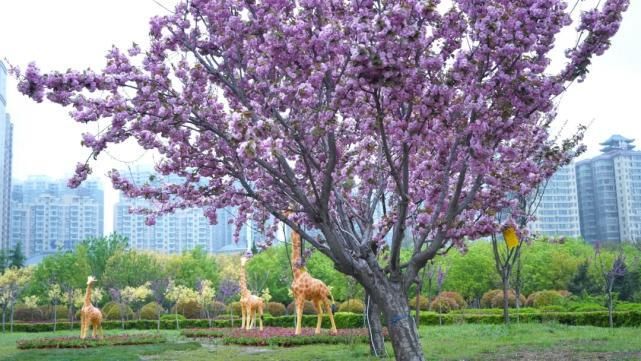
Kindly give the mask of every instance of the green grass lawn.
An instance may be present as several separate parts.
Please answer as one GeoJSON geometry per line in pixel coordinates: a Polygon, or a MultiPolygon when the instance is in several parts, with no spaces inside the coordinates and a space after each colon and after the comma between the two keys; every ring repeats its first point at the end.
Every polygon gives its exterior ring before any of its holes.
{"type": "MultiPolygon", "coordinates": [[[[427,359],[435,360],[587,360],[641,360],[641,328],[620,328],[611,330],[604,328],[581,326],[567,326],[555,324],[529,324],[513,325],[508,328],[498,325],[469,325],[421,327],[420,332],[427,359]]],[[[77,332],[64,331],[55,333],[26,333],[0,334],[0,360],[167,360],[196,361],[200,360],[249,361],[253,360],[270,361],[294,361],[311,360],[354,361],[369,360],[367,344],[346,345],[320,345],[286,348],[222,346],[218,341],[202,340],[198,343],[181,337],[177,331],[162,331],[170,341],[166,344],[137,346],[120,346],[85,349],[55,349],[20,351],[15,345],[17,339],[76,335],[77,332]]],[[[126,333],[149,332],[155,331],[130,331],[126,333]]],[[[116,334],[120,331],[108,331],[107,334],[116,334]]],[[[391,355],[391,345],[386,347],[391,355]]]]}

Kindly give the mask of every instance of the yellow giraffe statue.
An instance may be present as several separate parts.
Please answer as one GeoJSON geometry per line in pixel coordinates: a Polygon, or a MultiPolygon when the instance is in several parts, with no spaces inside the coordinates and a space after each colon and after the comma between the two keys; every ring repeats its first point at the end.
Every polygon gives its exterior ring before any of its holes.
{"type": "Polygon", "coordinates": [[[301,245],[301,236],[293,230],[292,235],[292,258],[294,278],[291,285],[292,292],[294,296],[296,309],[297,323],[295,333],[297,336],[301,333],[303,309],[305,301],[309,300],[313,303],[317,313],[317,325],[315,330],[315,334],[319,334],[321,328],[323,312],[323,307],[325,306],[331,322],[331,333],[336,335],[337,331],[331,307],[334,302],[330,291],[326,284],[320,280],[313,278],[301,265],[300,259],[301,245]],[[330,304],[330,297],[332,301],[330,304]]]}
{"type": "Polygon", "coordinates": [[[247,287],[245,264],[248,260],[246,256],[242,256],[241,259],[240,286],[240,292],[241,296],[240,300],[242,321],[241,322],[241,329],[244,328],[248,330],[255,328],[256,314],[258,311],[259,323],[259,330],[263,331],[263,314],[264,300],[260,297],[251,294],[247,287]]]}
{"type": "Polygon", "coordinates": [[[102,319],[102,312],[91,304],[91,296],[92,288],[96,281],[96,279],[92,276],[88,276],[87,286],[84,304],[80,311],[81,323],[81,333],[80,338],[82,339],[86,338],[87,331],[90,325],[93,325],[92,337],[96,338],[98,332],[102,339],[103,333],[101,325],[102,319]]]}

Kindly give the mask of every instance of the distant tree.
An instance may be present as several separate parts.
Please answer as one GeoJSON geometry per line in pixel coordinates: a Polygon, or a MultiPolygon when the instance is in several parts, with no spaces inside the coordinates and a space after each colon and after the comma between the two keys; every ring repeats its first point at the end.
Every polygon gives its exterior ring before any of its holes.
{"type": "Polygon", "coordinates": [[[590,264],[588,260],[586,260],[580,264],[574,276],[570,281],[568,285],[568,291],[574,294],[579,296],[583,296],[597,294],[600,288],[594,281],[589,272],[590,264]]]}
{"type": "Polygon", "coordinates": [[[76,252],[80,255],[86,257],[88,263],[91,270],[92,275],[98,279],[101,279],[105,270],[108,260],[116,253],[126,250],[128,246],[128,239],[124,236],[114,233],[110,235],[102,237],[93,237],[85,239],[77,248],[76,252]]]}
{"type": "Polygon", "coordinates": [[[166,295],[166,291],[170,284],[169,280],[165,277],[153,280],[150,284],[150,289],[152,293],[152,296],[157,304],[161,306],[155,308],[157,312],[157,330],[160,331],[160,323],[161,313],[163,312],[163,308],[167,302],[166,295]]]}
{"type": "Polygon", "coordinates": [[[3,249],[0,249],[0,274],[4,273],[5,269],[8,268],[8,256],[6,251],[3,247],[3,249]]]}
{"type": "Polygon", "coordinates": [[[10,267],[21,268],[25,266],[26,257],[23,252],[21,242],[18,242],[13,249],[10,250],[9,255],[9,265],[10,267]]]}
{"type": "Polygon", "coordinates": [[[625,257],[622,252],[618,253],[610,263],[605,258],[602,248],[598,242],[595,246],[595,259],[605,283],[604,288],[607,298],[610,329],[614,327],[613,320],[614,298],[613,292],[615,281],[622,278],[626,272],[625,257]]]}
{"type": "MultiPolygon", "coordinates": [[[[149,281],[156,279],[161,278],[165,275],[163,266],[155,255],[132,250],[118,250],[107,261],[102,281],[105,287],[121,290],[128,286],[135,287],[142,285],[149,281]]],[[[191,270],[185,270],[185,272],[191,272],[191,270]]]]}
{"type": "Polygon", "coordinates": [[[197,286],[198,281],[202,279],[207,279],[211,281],[214,287],[218,285],[219,279],[218,266],[214,257],[210,256],[201,246],[194,249],[183,253],[179,256],[170,258],[167,267],[167,271],[170,278],[172,278],[177,285],[183,285],[193,289],[197,286]]]}

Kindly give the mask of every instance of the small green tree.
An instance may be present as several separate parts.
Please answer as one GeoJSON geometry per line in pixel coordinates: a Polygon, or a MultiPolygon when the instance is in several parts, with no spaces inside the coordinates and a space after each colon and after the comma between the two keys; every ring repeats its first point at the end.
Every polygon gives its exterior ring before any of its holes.
{"type": "Polygon", "coordinates": [[[208,320],[209,326],[210,328],[212,325],[211,315],[210,312],[210,308],[214,301],[214,298],[216,294],[215,290],[212,286],[212,281],[205,279],[199,281],[197,285],[197,291],[196,298],[197,302],[203,309],[208,320]]]}
{"type": "Polygon", "coordinates": [[[19,268],[23,268],[25,265],[26,257],[23,252],[21,242],[18,242],[14,247],[14,248],[10,250],[8,260],[9,258],[9,266],[12,267],[19,268]]]}
{"type": "Polygon", "coordinates": [[[173,281],[170,281],[165,294],[167,300],[171,302],[174,306],[175,314],[176,325],[176,329],[179,329],[178,314],[178,304],[185,304],[191,301],[196,301],[198,297],[196,291],[183,285],[176,285],[173,281]]]}
{"type": "Polygon", "coordinates": [[[140,286],[136,287],[132,287],[128,286],[123,289],[121,293],[121,297],[123,302],[127,304],[140,316],[138,312],[144,304],[152,295],[152,291],[150,288],[150,282],[146,282],[146,283],[140,286]]]}
{"type": "Polygon", "coordinates": [[[47,298],[49,302],[53,307],[53,311],[54,319],[53,318],[54,326],[53,330],[55,333],[57,326],[57,306],[63,302],[64,302],[64,298],[62,290],[59,284],[52,284],[47,292],[47,298]]]}

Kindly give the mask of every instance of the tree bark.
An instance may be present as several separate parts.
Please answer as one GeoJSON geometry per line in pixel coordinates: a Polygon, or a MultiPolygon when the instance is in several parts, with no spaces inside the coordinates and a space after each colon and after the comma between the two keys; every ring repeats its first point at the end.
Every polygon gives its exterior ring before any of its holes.
{"type": "Polygon", "coordinates": [[[370,295],[366,293],[365,300],[366,311],[365,315],[366,327],[368,328],[370,337],[370,355],[377,357],[386,357],[386,352],[384,342],[383,328],[381,320],[381,314],[379,306],[375,303],[370,295]]]}
{"type": "Polygon", "coordinates": [[[54,304],[54,327],[53,331],[55,332],[57,327],[57,304],[54,304]]]}
{"type": "Polygon", "coordinates": [[[389,292],[382,292],[384,301],[381,306],[387,323],[388,330],[395,353],[395,357],[397,361],[421,361],[425,360],[418,336],[418,332],[414,320],[411,316],[408,303],[404,293],[391,291],[389,292]]]}
{"type": "Polygon", "coordinates": [[[14,304],[11,305],[10,316],[10,332],[13,333],[14,319],[14,304]]]}
{"type": "Polygon", "coordinates": [[[502,275],[503,295],[503,310],[504,324],[508,326],[510,322],[509,313],[509,268],[506,267],[503,271],[502,275]]]}
{"type": "Polygon", "coordinates": [[[613,303],[612,290],[612,286],[613,280],[609,286],[608,293],[608,312],[609,324],[610,328],[613,328],[613,303]]]}

